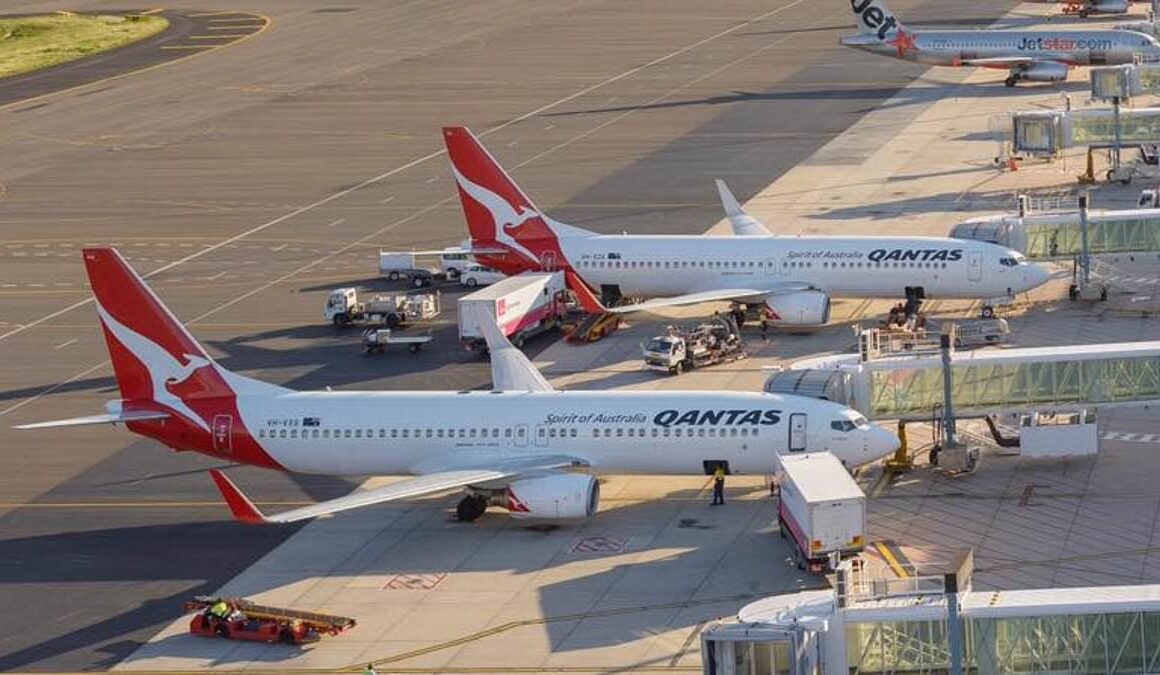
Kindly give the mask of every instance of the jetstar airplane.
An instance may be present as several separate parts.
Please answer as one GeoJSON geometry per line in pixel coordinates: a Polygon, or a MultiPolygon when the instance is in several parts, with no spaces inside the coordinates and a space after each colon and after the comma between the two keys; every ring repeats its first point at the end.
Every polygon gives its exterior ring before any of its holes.
{"type": "Polygon", "coordinates": [[[1160,60],[1160,43],[1152,36],[1128,31],[1106,30],[1036,30],[908,31],[891,11],[879,0],[849,0],[857,21],[858,35],[842,37],[841,44],[877,54],[934,66],[974,66],[1009,70],[1005,84],[1010,87],[1020,80],[1052,82],[1065,80],[1072,66],[1131,64],[1139,60],[1160,60]]]}
{"type": "Polygon", "coordinates": [[[295,391],[234,374],[216,363],[113,248],[90,248],[83,256],[122,399],[108,403],[105,414],[16,427],[26,429],[116,423],[177,450],[196,451],[219,459],[287,471],[335,475],[412,475],[389,485],[269,516],[262,514],[219,470],[210,472],[236,519],[249,523],[290,522],[373,504],[465,488],[456,515],[470,522],[492,505],[504,507],[515,518],[575,519],[589,517],[598,509],[599,485],[594,473],[710,474],[720,465],[735,473],[771,473],[780,454],[828,450],[853,467],[893,453],[898,439],[855,411],[825,400],[751,392],[556,391],[493,324],[488,327],[494,391],[422,392],[295,391]]]}
{"type": "Polygon", "coordinates": [[[989,299],[1012,296],[1043,284],[1050,275],[1043,267],[1029,264],[1021,254],[994,244],[934,237],[860,236],[774,236],[765,226],[744,212],[722,181],[717,186],[733,231],[733,236],[602,235],[554,221],[533,204],[467,128],[444,128],[444,136],[476,257],[483,264],[513,275],[529,270],[564,270],[570,287],[590,311],[628,312],[711,301],[732,301],[759,306],[773,326],[820,326],[828,321],[832,297],[906,298],[913,312],[923,298],[989,299]],[[637,304],[610,307],[622,297],[653,298],[637,304]]]}

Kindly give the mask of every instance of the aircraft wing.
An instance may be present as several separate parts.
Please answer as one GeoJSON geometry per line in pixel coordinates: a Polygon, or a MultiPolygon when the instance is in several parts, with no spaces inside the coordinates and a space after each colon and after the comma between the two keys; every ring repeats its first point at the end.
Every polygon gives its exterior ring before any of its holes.
{"type": "Polygon", "coordinates": [[[109,413],[13,426],[14,429],[25,430],[90,425],[123,423],[127,422],[164,419],[170,417],[168,413],[160,411],[134,410],[109,413]]]}
{"type": "Polygon", "coordinates": [[[765,225],[745,212],[723,180],[717,179],[716,184],[723,207],[733,230],[734,235],[743,236],[772,236],[773,234],[765,225]]]}
{"type": "Polygon", "coordinates": [[[608,312],[623,314],[669,307],[687,305],[715,301],[728,301],[759,297],[763,297],[782,289],[733,288],[706,291],[662,298],[657,298],[634,304],[608,308],[608,312]]]}
{"type": "Polygon", "coordinates": [[[1063,63],[1054,59],[1044,59],[1032,57],[990,57],[986,58],[980,58],[962,59],[960,64],[970,66],[999,67],[1004,66],[1025,65],[1038,62],[1053,63],[1063,63]]]}
{"type": "Polygon", "coordinates": [[[547,392],[555,390],[522,351],[513,346],[494,321],[484,318],[479,323],[487,343],[490,356],[493,385],[495,391],[536,391],[547,392]]]}
{"type": "Polygon", "coordinates": [[[522,474],[539,472],[583,464],[582,460],[558,455],[524,457],[508,461],[497,461],[492,468],[478,467],[454,468],[408,478],[377,488],[356,491],[345,496],[267,516],[260,511],[222,472],[216,469],[210,470],[210,474],[235,518],[241,522],[251,524],[290,523],[371,505],[438,493],[461,487],[515,477],[522,474]]]}

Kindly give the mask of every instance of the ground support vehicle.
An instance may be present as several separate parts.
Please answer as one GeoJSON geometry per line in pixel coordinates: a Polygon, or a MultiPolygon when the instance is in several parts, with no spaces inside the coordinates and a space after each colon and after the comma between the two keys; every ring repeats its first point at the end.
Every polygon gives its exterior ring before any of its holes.
{"type": "Polygon", "coordinates": [[[522,347],[525,341],[539,334],[557,327],[567,313],[567,298],[564,275],[560,272],[530,272],[507,278],[460,298],[458,302],[459,341],[469,350],[486,350],[486,341],[480,325],[481,321],[493,321],[516,347],[522,347]]]}
{"type": "Polygon", "coordinates": [[[441,314],[441,295],[438,291],[432,292],[419,292],[378,294],[368,298],[361,298],[356,288],[346,287],[332,290],[328,296],[324,309],[324,318],[335,325],[340,326],[354,322],[363,322],[374,325],[384,325],[390,328],[396,328],[406,323],[433,319],[441,314]]]}
{"type": "Polygon", "coordinates": [[[363,338],[364,354],[384,353],[386,346],[400,344],[407,345],[408,351],[413,354],[418,353],[423,346],[433,340],[433,336],[429,335],[412,336],[400,335],[395,335],[390,328],[376,327],[364,329],[363,338]]]}
{"type": "Polygon", "coordinates": [[[190,623],[190,634],[202,636],[265,642],[279,642],[293,645],[319,641],[324,634],[333,636],[357,625],[353,618],[255,604],[243,598],[221,598],[213,596],[197,596],[183,604],[185,611],[197,611],[190,623]],[[224,617],[218,617],[209,611],[219,602],[227,604],[228,612],[224,617]]]}
{"type": "Polygon", "coordinates": [[[824,572],[833,570],[841,558],[857,554],[863,550],[866,525],[866,497],[846,468],[832,453],[823,452],[780,457],[780,469],[777,474],[779,531],[782,538],[792,538],[794,546],[794,559],[799,569],[807,569],[812,572],[824,572]]]}
{"type": "Polygon", "coordinates": [[[419,288],[431,285],[437,273],[441,273],[444,269],[424,266],[417,261],[417,254],[409,252],[379,251],[379,273],[392,281],[407,278],[411,286],[419,288]]]}
{"type": "Polygon", "coordinates": [[[652,338],[642,345],[643,356],[646,368],[676,375],[692,369],[745,358],[747,354],[736,323],[731,315],[717,315],[712,319],[689,329],[669,325],[663,334],[652,338]]]}

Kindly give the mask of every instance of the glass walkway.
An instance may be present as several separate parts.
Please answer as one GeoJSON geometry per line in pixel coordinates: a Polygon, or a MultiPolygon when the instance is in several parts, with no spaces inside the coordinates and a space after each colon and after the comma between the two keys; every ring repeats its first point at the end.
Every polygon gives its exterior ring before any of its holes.
{"type": "MultiPolygon", "coordinates": [[[[1052,409],[1063,410],[1160,400],[1160,341],[1059,347],[955,352],[952,356],[953,380],[952,392],[956,417],[981,417],[992,413],[1052,409]]],[[[942,365],[937,351],[924,354],[885,357],[862,362],[856,354],[797,363],[790,369],[775,373],[766,380],[765,391],[817,396],[818,381],[825,381],[823,398],[850,405],[872,419],[917,421],[930,420],[941,408],[943,400],[942,365]]]]}
{"type": "MultiPolygon", "coordinates": [[[[1009,247],[1022,253],[1032,260],[1072,259],[1081,253],[1080,219],[1078,211],[1044,214],[1034,214],[1021,217],[1011,214],[974,218],[955,225],[949,235],[958,239],[987,241],[1009,247]]],[[[1089,212],[1088,225],[1089,250],[1092,255],[1152,251],[1160,251],[1160,209],[1136,209],[1115,211],[1089,212]]]]}
{"type": "MultiPolygon", "coordinates": [[[[895,588],[866,593],[853,584],[845,595],[833,589],[806,591],[768,598],[742,608],[736,620],[711,625],[702,635],[703,672],[708,675],[913,674],[951,672],[952,637],[960,647],[962,673],[1160,673],[1160,586],[1125,586],[978,592],[967,589],[950,594],[949,582],[938,590],[895,588]],[[948,614],[948,603],[955,603],[955,616],[948,614]]],[[[943,577],[925,577],[937,585],[943,577]]]]}

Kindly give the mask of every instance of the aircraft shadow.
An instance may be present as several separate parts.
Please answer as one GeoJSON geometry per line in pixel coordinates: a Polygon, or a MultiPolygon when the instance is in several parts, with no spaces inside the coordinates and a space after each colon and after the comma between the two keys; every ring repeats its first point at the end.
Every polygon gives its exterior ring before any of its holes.
{"type": "MultiPolygon", "coordinates": [[[[789,545],[763,526],[736,528],[736,518],[759,523],[775,518],[769,501],[736,501],[753,489],[739,487],[727,489],[728,506],[713,510],[701,489],[677,489],[651,501],[604,505],[598,517],[581,525],[531,529],[499,512],[490,512],[474,524],[449,523],[456,496],[440,496],[367,508],[359,518],[372,517],[387,524],[374,542],[354,552],[334,552],[349,559],[333,567],[333,573],[374,575],[509,572],[516,575],[545,574],[562,577],[539,587],[539,602],[543,617],[592,614],[586,621],[640,607],[632,632],[595,631],[581,643],[569,641],[577,621],[555,621],[544,624],[556,652],[621,644],[651,632],[693,627],[699,622],[735,609],[748,600],[820,582],[780,563],[792,553],[789,545]],[[447,528],[455,528],[455,546],[475,553],[448,568],[446,556],[428,556],[443,563],[424,566],[414,551],[446,545],[447,528]],[[570,554],[572,541],[589,535],[627,539],[629,546],[624,552],[570,554]],[[756,559],[771,570],[767,582],[734,582],[731,565],[743,565],[756,559]],[[624,560],[596,574],[584,575],[569,570],[576,562],[617,556],[624,560]],[[678,551],[672,555],[639,561],[638,552],[659,549],[678,551]],[[651,609],[659,600],[660,588],[673,606],[651,609]],[[509,555],[515,549],[527,554],[509,555]]],[[[0,567],[0,583],[13,590],[9,603],[34,603],[35,587],[47,584],[103,584],[180,582],[181,588],[106,617],[94,623],[0,656],[0,670],[16,669],[60,653],[108,642],[109,665],[123,658],[162,626],[179,616],[181,600],[218,590],[206,575],[238,539],[261,541],[254,551],[269,551],[298,527],[255,527],[222,520],[139,526],[126,526],[3,540],[4,560],[0,567]],[[160,561],[151,553],[167,541],[184,555],[160,561]],[[67,562],[71,554],[106,563],[80,566],[67,562]]],[[[304,569],[299,576],[279,573],[255,578],[257,586],[229,590],[251,595],[318,576],[304,569]]],[[[180,657],[196,638],[181,636],[160,643],[159,653],[180,657]]],[[[270,646],[257,661],[288,661],[303,653],[297,648],[270,646]]],[[[231,650],[224,641],[222,663],[232,663],[231,650]]],[[[241,569],[255,562],[256,558],[232,561],[241,569]]],[[[254,653],[238,649],[239,659],[253,660],[254,653]]],[[[438,638],[452,640],[462,636],[450,634],[438,638]]]]}

